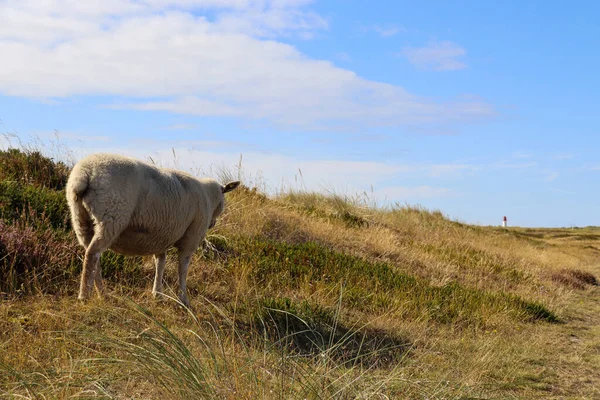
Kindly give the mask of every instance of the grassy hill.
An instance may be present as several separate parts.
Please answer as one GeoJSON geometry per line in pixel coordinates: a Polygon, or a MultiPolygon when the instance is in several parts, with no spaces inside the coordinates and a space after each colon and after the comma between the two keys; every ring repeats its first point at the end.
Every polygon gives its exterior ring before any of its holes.
{"type": "MultiPolygon", "coordinates": [[[[409,206],[380,210],[340,197],[295,191],[270,198],[247,186],[230,194],[226,212],[192,262],[188,282],[192,310],[183,309],[173,299],[154,300],[150,293],[154,271],[150,258],[127,258],[107,251],[100,260],[110,295],[83,303],[75,300],[83,253],[71,229],[63,190],[70,167],[32,151],[0,151],[0,396],[11,398],[222,398],[226,399],[425,398],[431,399],[518,398],[600,398],[600,291],[596,277],[600,275],[600,229],[526,229],[471,226],[446,219],[443,214],[409,206]]],[[[174,253],[169,255],[165,284],[172,297],[176,286],[174,253]]]]}

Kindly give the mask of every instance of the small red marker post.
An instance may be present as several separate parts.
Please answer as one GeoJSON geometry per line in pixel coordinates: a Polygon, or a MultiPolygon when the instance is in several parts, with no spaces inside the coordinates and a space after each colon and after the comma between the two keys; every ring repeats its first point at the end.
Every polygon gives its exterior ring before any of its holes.
{"type": "Polygon", "coordinates": [[[502,225],[503,227],[507,227],[507,217],[505,216],[503,217],[503,221],[502,225]]]}

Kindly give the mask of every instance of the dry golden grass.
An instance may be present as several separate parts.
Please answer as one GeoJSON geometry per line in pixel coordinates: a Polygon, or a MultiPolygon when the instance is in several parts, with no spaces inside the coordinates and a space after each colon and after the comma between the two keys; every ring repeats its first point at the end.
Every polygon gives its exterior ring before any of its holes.
{"type": "MultiPolygon", "coordinates": [[[[448,220],[440,213],[409,207],[384,210],[339,197],[293,192],[271,199],[246,187],[231,193],[226,213],[209,237],[209,249],[196,253],[188,281],[193,310],[185,310],[172,300],[156,301],[149,296],[153,271],[148,259],[133,266],[113,257],[106,265],[110,296],[80,304],[72,294],[78,285],[76,275],[47,279],[28,292],[6,293],[0,305],[0,396],[11,398],[222,398],[226,399],[351,398],[418,398],[441,399],[491,398],[600,398],[600,290],[595,279],[600,276],[600,229],[526,229],[471,226],[448,220]]],[[[165,287],[175,287],[174,259],[169,258],[165,287]]],[[[68,230],[55,240],[75,240],[68,230]]]]}

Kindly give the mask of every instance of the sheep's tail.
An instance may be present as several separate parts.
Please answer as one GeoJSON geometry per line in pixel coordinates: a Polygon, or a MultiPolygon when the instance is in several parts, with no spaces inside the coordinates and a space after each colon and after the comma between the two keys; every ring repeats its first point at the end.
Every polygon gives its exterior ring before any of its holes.
{"type": "Polygon", "coordinates": [[[94,234],[93,230],[94,226],[92,219],[88,211],[83,204],[83,198],[89,189],[90,179],[88,174],[81,169],[74,169],[71,174],[67,183],[66,193],[67,199],[71,213],[71,217],[72,225],[80,243],[87,248],[94,234]]]}
{"type": "Polygon", "coordinates": [[[74,202],[80,202],[87,191],[89,186],[89,175],[80,169],[78,171],[74,171],[69,178],[67,185],[67,194],[68,198],[74,202]]]}

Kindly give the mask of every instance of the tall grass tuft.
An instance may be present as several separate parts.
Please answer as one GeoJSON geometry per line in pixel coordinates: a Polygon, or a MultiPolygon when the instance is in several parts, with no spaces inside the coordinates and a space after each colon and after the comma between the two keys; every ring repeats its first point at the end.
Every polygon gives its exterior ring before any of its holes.
{"type": "Polygon", "coordinates": [[[347,326],[340,313],[342,295],[336,310],[329,310],[305,300],[296,302],[289,298],[265,298],[260,301],[258,309],[255,313],[254,328],[276,348],[294,353],[301,357],[324,357],[338,365],[350,366],[359,365],[369,368],[389,368],[400,364],[407,354],[412,344],[407,338],[397,336],[384,331],[364,326],[360,327],[353,325],[347,326]]]}
{"type": "MultiPolygon", "coordinates": [[[[402,360],[388,365],[383,380],[374,379],[368,372],[377,367],[373,350],[359,354],[342,361],[331,355],[345,350],[349,338],[362,337],[360,331],[344,330],[344,336],[337,336],[323,343],[317,352],[308,357],[278,343],[269,342],[259,343],[248,339],[249,335],[256,339],[267,334],[264,330],[248,331],[236,322],[228,311],[203,298],[202,303],[195,312],[187,308],[184,312],[189,328],[170,326],[158,319],[148,308],[129,302],[112,310],[122,315],[131,315],[130,310],[135,310],[137,317],[128,321],[128,329],[130,333],[127,337],[87,328],[77,333],[73,339],[83,347],[92,346],[96,355],[91,361],[100,369],[119,365],[130,374],[129,379],[138,379],[153,386],[155,392],[153,397],[164,396],[169,398],[194,399],[232,398],[239,399],[268,398],[307,399],[378,398],[389,396],[393,391],[392,384],[399,376],[397,372],[402,360]],[[199,313],[206,316],[202,319],[198,317],[199,313]]],[[[313,332],[311,326],[305,325],[306,334],[319,336],[322,332],[313,332]]],[[[301,317],[288,311],[287,314],[292,321],[301,317]]]]}

